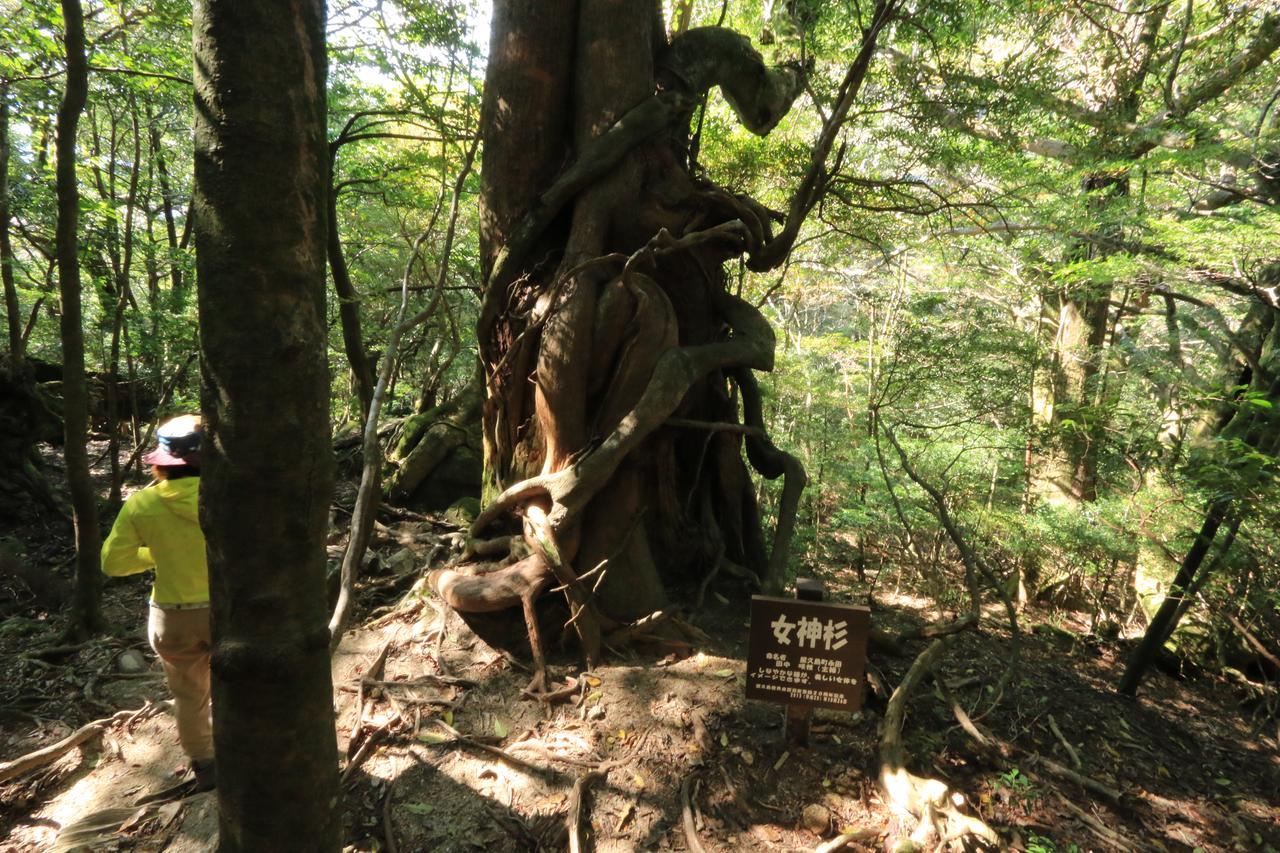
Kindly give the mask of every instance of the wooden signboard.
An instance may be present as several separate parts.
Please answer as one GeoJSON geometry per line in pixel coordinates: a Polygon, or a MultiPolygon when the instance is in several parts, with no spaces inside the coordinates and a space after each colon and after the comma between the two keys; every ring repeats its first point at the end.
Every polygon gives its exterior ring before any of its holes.
{"type": "Polygon", "coordinates": [[[821,707],[854,712],[861,707],[870,619],[868,607],[756,595],[752,597],[746,687],[746,698],[782,703],[791,706],[821,707]]]}

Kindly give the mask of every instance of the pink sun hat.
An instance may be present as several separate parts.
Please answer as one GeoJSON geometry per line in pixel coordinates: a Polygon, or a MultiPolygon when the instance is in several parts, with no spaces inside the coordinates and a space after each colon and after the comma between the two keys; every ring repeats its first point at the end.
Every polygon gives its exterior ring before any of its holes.
{"type": "Polygon", "coordinates": [[[199,415],[182,415],[169,420],[157,430],[157,447],[143,456],[142,461],[147,464],[164,467],[191,465],[199,465],[199,453],[202,436],[202,423],[199,415]]]}

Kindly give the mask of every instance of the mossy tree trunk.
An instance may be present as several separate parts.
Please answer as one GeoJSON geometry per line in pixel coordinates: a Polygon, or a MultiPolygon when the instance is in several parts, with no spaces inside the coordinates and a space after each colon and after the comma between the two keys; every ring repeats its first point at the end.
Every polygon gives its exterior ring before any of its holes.
{"type": "Polygon", "coordinates": [[[325,13],[322,0],[283,4],[204,0],[194,8],[195,98],[195,228],[206,438],[201,495],[202,524],[207,535],[213,615],[213,701],[221,851],[340,850],[341,825],[328,640],[324,547],[333,465],[329,439],[325,291],[327,185],[325,13]]]}

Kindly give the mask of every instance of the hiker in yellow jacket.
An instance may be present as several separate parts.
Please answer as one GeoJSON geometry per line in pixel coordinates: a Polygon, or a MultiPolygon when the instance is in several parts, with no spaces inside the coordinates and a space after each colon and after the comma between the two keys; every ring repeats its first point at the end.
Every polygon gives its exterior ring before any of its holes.
{"type": "Polygon", "coordinates": [[[169,420],[158,431],[158,446],[142,458],[151,466],[157,482],[131,495],[122,508],[102,549],[102,571],[109,576],[124,576],[154,569],[155,577],[150,600],[149,641],[163,665],[174,698],[179,740],[191,761],[198,791],[214,787],[214,772],[210,693],[210,619],[208,575],[204,537],[197,518],[202,428],[200,416],[186,415],[169,420]]]}

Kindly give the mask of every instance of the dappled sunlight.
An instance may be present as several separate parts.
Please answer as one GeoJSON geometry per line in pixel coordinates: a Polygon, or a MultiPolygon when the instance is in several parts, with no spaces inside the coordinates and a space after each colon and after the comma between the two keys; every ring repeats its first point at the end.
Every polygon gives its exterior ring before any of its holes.
{"type": "MultiPolygon", "coordinates": [[[[177,743],[176,729],[171,715],[163,714],[140,723],[130,734],[117,730],[107,735],[101,746],[79,751],[79,760],[89,762],[71,785],[57,794],[36,816],[50,820],[59,827],[67,826],[105,809],[130,808],[138,797],[173,784],[177,772],[187,762],[177,743]]],[[[57,833],[51,828],[33,829],[33,841],[42,844],[51,843],[57,833]]]]}

